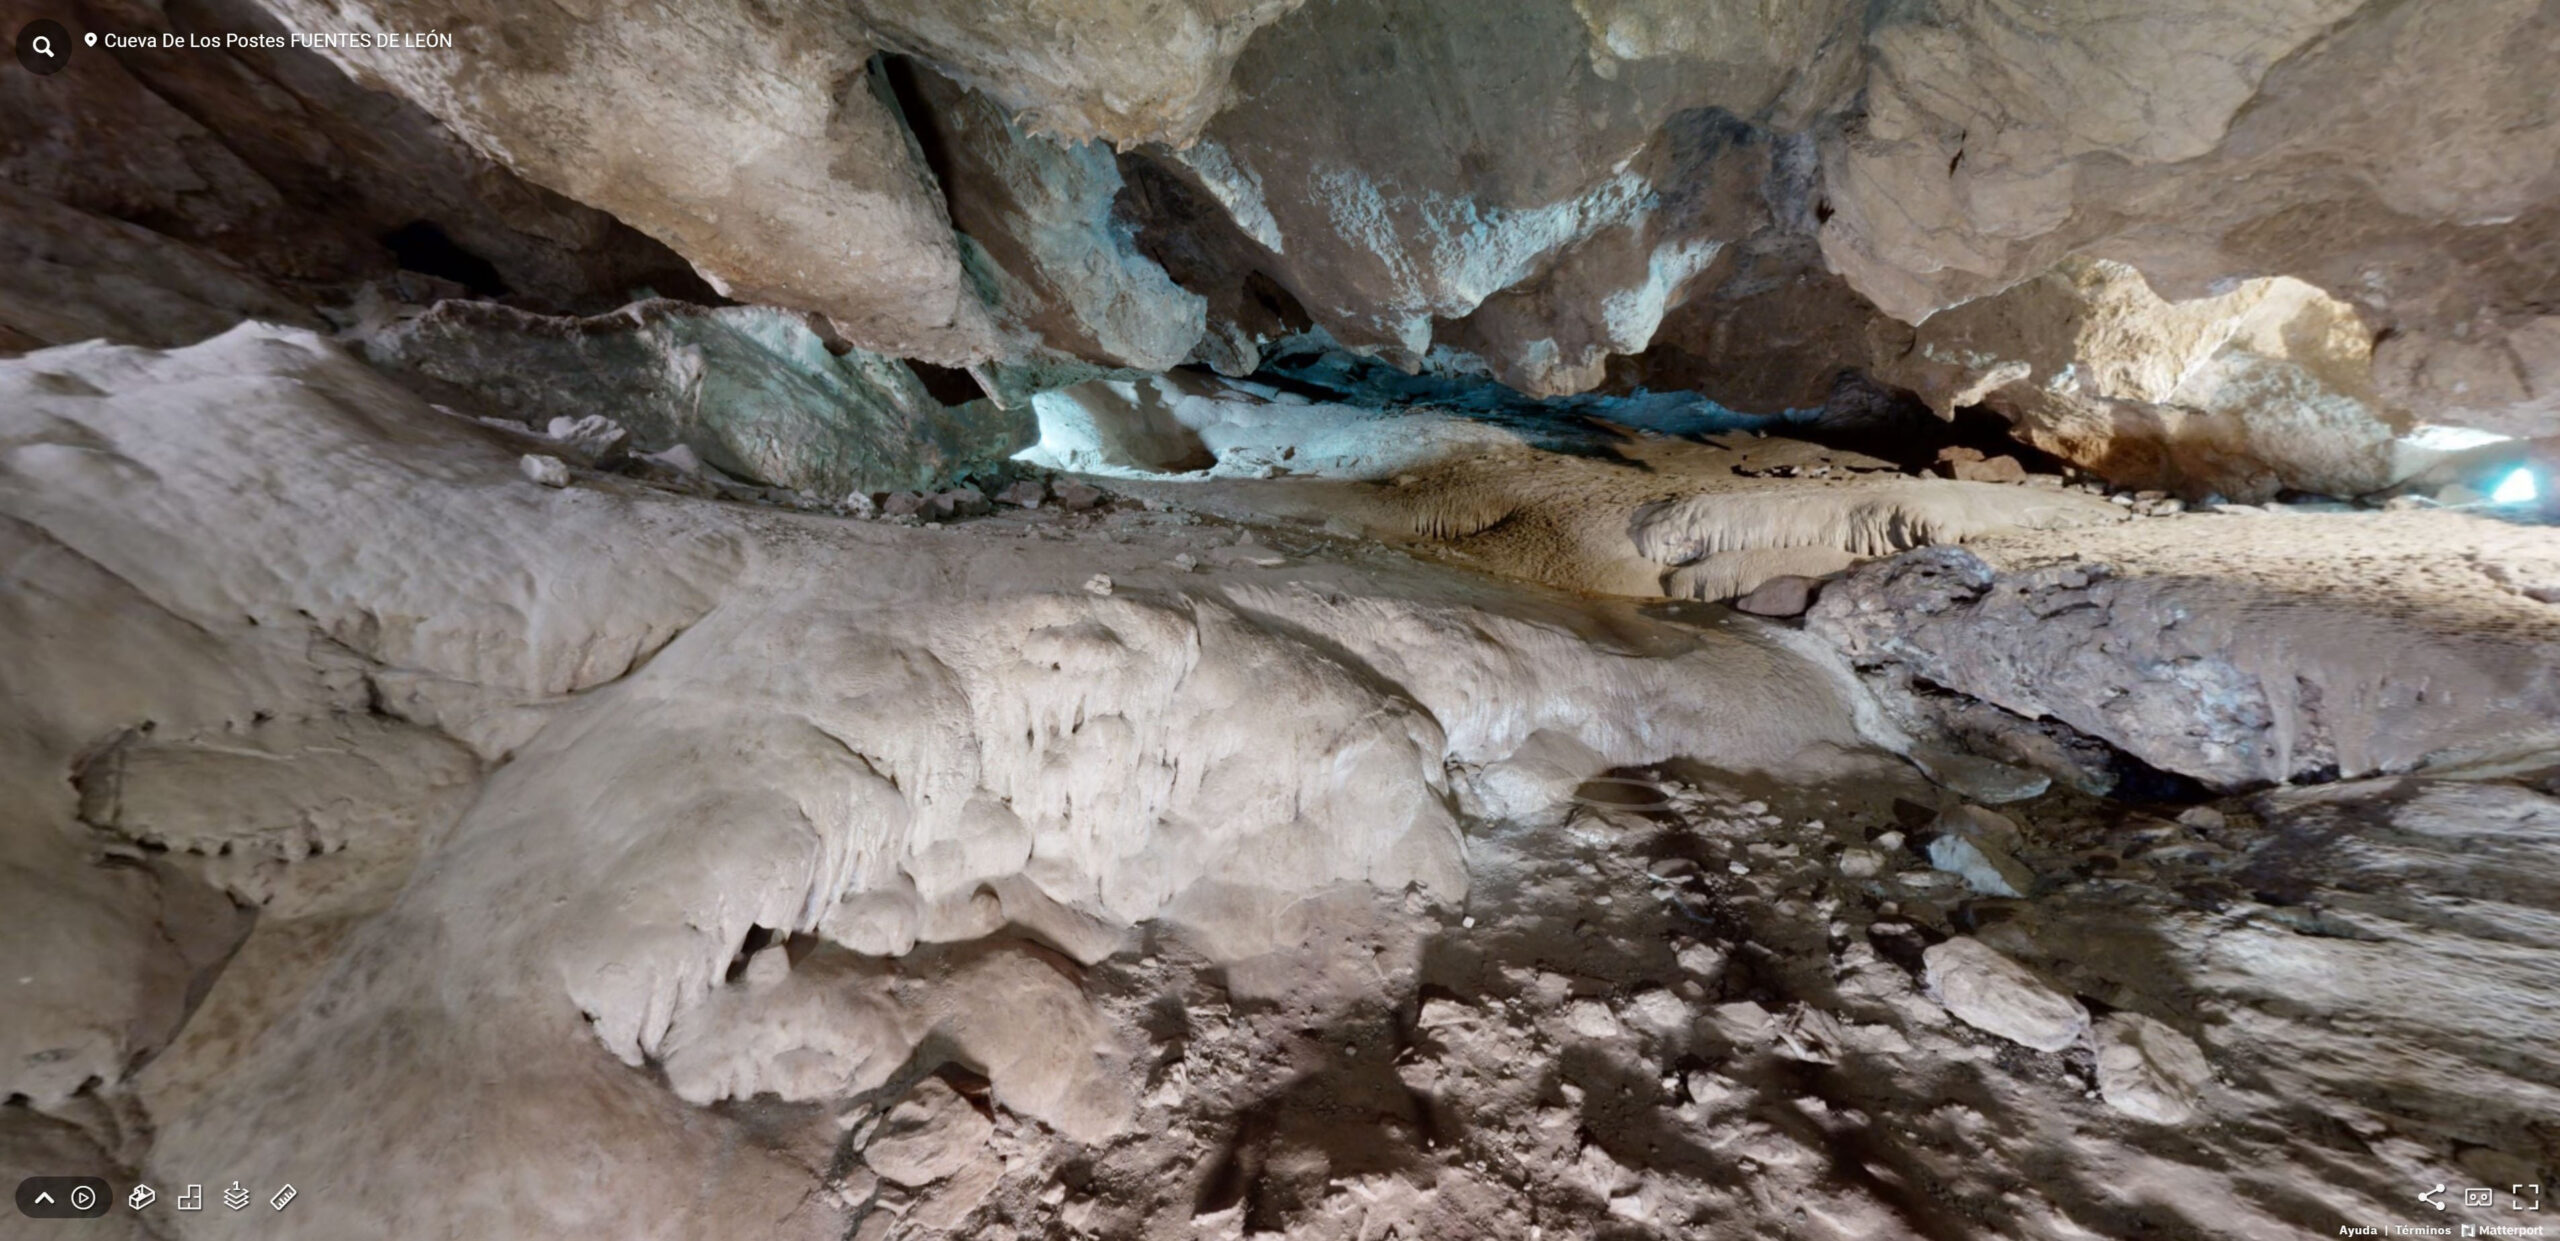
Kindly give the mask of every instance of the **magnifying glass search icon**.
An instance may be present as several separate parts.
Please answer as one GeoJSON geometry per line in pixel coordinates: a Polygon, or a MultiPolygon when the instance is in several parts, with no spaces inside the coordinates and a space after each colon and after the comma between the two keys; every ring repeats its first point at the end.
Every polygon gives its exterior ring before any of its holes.
{"type": "Polygon", "coordinates": [[[66,66],[70,33],[57,22],[47,19],[38,19],[18,28],[12,41],[14,55],[20,67],[33,74],[42,76],[57,73],[66,66]]]}

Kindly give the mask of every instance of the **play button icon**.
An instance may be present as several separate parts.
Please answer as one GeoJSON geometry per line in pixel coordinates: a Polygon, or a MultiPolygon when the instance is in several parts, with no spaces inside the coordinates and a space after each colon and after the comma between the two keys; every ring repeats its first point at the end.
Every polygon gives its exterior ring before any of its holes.
{"type": "Polygon", "coordinates": [[[106,1214],[113,1204],[112,1189],[105,1178],[68,1176],[52,1177],[29,1177],[18,1185],[14,1201],[23,1216],[42,1219],[95,1218],[106,1214]]]}

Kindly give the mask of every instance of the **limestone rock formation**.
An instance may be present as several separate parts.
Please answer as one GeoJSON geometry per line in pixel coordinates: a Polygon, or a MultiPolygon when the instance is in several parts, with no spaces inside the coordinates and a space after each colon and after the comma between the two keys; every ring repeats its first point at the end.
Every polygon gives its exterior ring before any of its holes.
{"type": "Polygon", "coordinates": [[[1162,371],[1184,362],[1205,329],[1205,299],[1177,286],[1156,261],[1139,251],[1132,230],[1115,209],[1125,183],[1112,153],[1101,141],[1058,141],[1028,130],[988,96],[961,88],[928,68],[897,66],[917,107],[906,115],[945,194],[970,267],[1001,328],[1018,338],[1008,343],[1009,356],[1047,352],[1110,366],[1162,371]]]}
{"type": "MultiPolygon", "coordinates": [[[[106,50],[75,57],[55,76],[13,75],[0,84],[0,180],[16,191],[184,243],[164,261],[102,264],[96,274],[126,287],[196,288],[202,260],[179,257],[188,248],[220,256],[302,305],[405,268],[461,282],[476,296],[507,294],[538,310],[591,312],[626,300],[635,285],[688,295],[701,286],[685,261],[604,212],[527,183],[479,152],[409,100],[361,86],[313,51],[246,45],[246,39],[285,36],[288,27],[251,0],[190,0],[179,5],[107,0],[81,10],[88,31],[198,44],[185,49],[106,50]]],[[[239,321],[235,315],[187,335],[98,333],[134,343],[187,344],[239,321]]],[[[262,303],[214,302],[271,321],[300,321],[305,315],[262,303]]],[[[62,230],[13,220],[12,233],[42,237],[62,230]]],[[[11,30],[40,12],[11,7],[11,30]]],[[[32,274],[18,267],[7,278],[29,282],[32,274]]]]}
{"type": "Polygon", "coordinates": [[[2097,1076],[2101,1095],[2110,1107],[2141,1119],[2163,1124],[2179,1124],[2194,1116],[2200,1093],[2211,1081],[2210,1065],[2193,1039],[2154,1018],[2128,1013],[2111,1013],[2099,1021],[2093,1034],[2097,1050],[2097,1076]]]}
{"type": "Polygon", "coordinates": [[[157,346],[188,345],[251,318],[316,327],[319,321],[287,294],[222,256],[158,233],[37,197],[0,183],[0,354],[100,338],[157,346]]]}
{"type": "Polygon", "coordinates": [[[2518,314],[2502,329],[2473,331],[2463,322],[2442,335],[2413,332],[2395,333],[2375,345],[2375,382],[2385,398],[2404,408],[2426,411],[2435,420],[2517,437],[2549,437],[2560,424],[2560,314],[2518,314]]]}
{"type": "Polygon", "coordinates": [[[1998,290],[2086,248],[2131,262],[2176,297],[2189,297],[2224,275],[2292,274],[2357,302],[2384,320],[2439,333],[2476,314],[2501,325],[2521,307],[2491,253],[2548,236],[2559,133],[2526,48],[2548,45],[2550,16],[2531,4],[2489,0],[2415,13],[2337,1],[2245,9],[2197,3],[2125,16],[2077,5],[2022,15],[1989,3],[1934,4],[1886,13],[1867,31],[1866,110],[1824,152],[1833,216],[1824,226],[1825,254],[1882,308],[1907,320],[1998,290]],[[2461,256],[2452,265],[2409,261],[2426,246],[2448,246],[2461,256]]]}
{"type": "Polygon", "coordinates": [[[1860,664],[1983,700],[2029,720],[2052,718],[2162,768],[2228,789],[2333,773],[2352,776],[2526,753],[2551,744],[2560,715],[2560,620],[2547,606],[2494,589],[2481,566],[2532,553],[2537,537],[2479,516],[2404,512],[2344,516],[2317,547],[2303,546],[2301,519],[2266,515],[2190,518],[2222,524],[2220,536],[2156,530],[2148,523],[2077,533],[2063,546],[1994,537],[1968,548],[1932,548],[1865,566],[1827,587],[1807,626],[1860,664]],[[2477,560],[2447,564],[2436,549],[2474,543],[2477,560]]]}
{"type": "Polygon", "coordinates": [[[360,82],[392,88],[427,110],[475,146],[536,183],[603,210],[675,248],[726,296],[825,314],[848,339],[868,348],[954,366],[984,361],[995,349],[992,323],[969,284],[939,195],[871,62],[876,47],[840,15],[793,4],[762,11],[741,4],[685,12],[617,5],[520,13],[501,24],[477,20],[471,6],[438,0],[274,0],[269,9],[287,23],[313,30],[451,31],[462,44],[453,55],[374,56],[361,49],[332,51],[335,62],[360,82]]]}
{"type": "Polygon", "coordinates": [[[1713,601],[1735,598],[1776,577],[1834,573],[1858,561],[1931,541],[1958,542],[2003,530],[2105,524],[2121,519],[2115,507],[2078,492],[1903,477],[1886,461],[1799,441],[1731,434],[1690,439],[1412,408],[1387,417],[1374,408],[1314,401],[1256,384],[1170,376],[1139,380],[1097,380],[1039,396],[1040,442],[1025,458],[1051,467],[1110,472],[1130,479],[1194,478],[1217,486],[1186,485],[1185,500],[1243,513],[1304,517],[1415,545],[1442,547],[1466,560],[1571,589],[1713,601]],[[1288,485],[1249,487],[1237,480],[1285,478],[1288,485]]]}
{"type": "MultiPolygon", "coordinates": [[[[1166,563],[1166,548],[1093,541],[1072,558],[983,534],[960,574],[912,576],[902,541],[950,538],[523,482],[512,451],[450,435],[454,422],[307,332],[249,327],[170,354],[94,345],[42,352],[0,370],[13,417],[7,515],[84,556],[82,571],[153,598],[203,670],[159,678],[137,663],[113,684],[199,694],[208,730],[268,716],[314,727],[350,697],[498,763],[457,821],[365,819],[432,852],[384,910],[346,932],[325,995],[240,1017],[265,1029],[254,1041],[190,1044],[219,1063],[173,1064],[155,1167],[215,1158],[255,1179],[324,1178],[337,1189],[276,1235],[341,1235],[356,1219],[423,1210],[402,1186],[423,1174],[495,1195],[438,1209],[506,1232],[549,1226],[569,1204],[500,1189],[496,1168],[537,1166],[609,1134],[658,1168],[706,1167],[723,1142],[676,1094],[621,1066],[719,1046],[722,1010],[753,1031],[789,1032],[759,998],[795,995],[758,966],[733,1004],[723,969],[758,926],[889,955],[1022,926],[1083,952],[1090,925],[1160,919],[1223,959],[1267,951],[1302,893],[1348,881],[1452,903],[1468,883],[1446,793],[1451,765],[1496,763],[1557,730],[1611,766],[1698,752],[1758,768],[1865,743],[1846,685],[1785,647],[1749,634],[1688,636],[1608,605],[1489,598],[1460,578],[1326,566],[1275,577],[1243,560],[1213,587],[1166,563]],[[360,1078],[389,1039],[405,1048],[403,1082],[388,1092],[310,1088],[360,1078]],[[1639,722],[1577,705],[1655,692],[1689,686],[1639,722]],[[1656,636],[1620,647],[1582,636],[1601,627],[1656,636]],[[169,540],[217,531],[212,546],[164,555],[169,540]],[[233,688],[234,669],[264,669],[270,689],[233,688]],[[1116,584],[1107,596],[1075,588],[1099,568],[1116,584]],[[295,1140],[311,1131],[345,1135],[328,1151],[295,1140]]],[[[101,767],[98,819],[140,837],[211,840],[155,790],[166,772],[232,787],[226,839],[248,840],[332,787],[402,788],[363,765],[279,739],[302,783],[263,784],[272,766],[249,756],[145,747],[101,767]]],[[[1000,1098],[1063,1124],[1111,1110],[1080,1095],[1057,1019],[968,1014],[926,987],[910,1007],[927,1046],[975,1049],[1000,1098]]],[[[773,1193],[789,1161],[759,1155],[705,1199],[687,1174],[614,1206],[615,1228],[664,1236],[773,1193]]],[[[27,764],[58,770],[103,735],[96,690],[43,681],[28,691],[62,740],[27,764]]],[[[134,1048],[104,1042],[58,1072],[101,1077],[134,1048]]],[[[716,1058],[681,1079],[725,1094],[716,1058]]],[[[48,594],[27,624],[67,632],[48,594]]],[[[140,996],[186,993],[128,970],[140,996]]],[[[141,704],[109,717],[184,718],[141,704]]],[[[45,1077],[48,1100],[80,1084],[45,1077]]]]}
{"type": "Polygon", "coordinates": [[[2355,12],[2347,0],[2236,13],[2208,3],[2146,11],[2127,21],[2082,6],[2038,12],[2019,22],[1997,5],[1957,2],[1890,14],[1869,30],[1868,111],[1831,152],[1837,215],[1825,228],[1826,250],[1880,305],[1908,321],[2001,287],[2061,256],[2050,235],[2084,213],[2082,176],[2105,159],[2140,168],[2191,161],[2213,154],[2276,65],[2355,12]]]}
{"type": "MultiPolygon", "coordinates": [[[[2560,351],[2547,304],[2556,126],[2529,56],[2550,20],[2523,0],[2467,0],[2424,17],[2320,0],[2242,14],[2199,4],[2122,19],[2075,5],[2014,22],[1999,5],[1952,1],[1870,12],[1831,2],[1788,9],[1524,0],[1474,7],[1408,0],[1306,5],[1274,0],[935,7],[877,0],[848,12],[626,9],[513,19],[504,39],[435,3],[275,0],[279,17],[308,26],[455,29],[470,46],[450,56],[336,57],[345,70],[421,105],[487,156],[666,241],[738,297],[823,313],[862,347],[956,366],[1034,350],[1106,365],[1156,366],[1178,352],[1242,373],[1278,338],[1305,325],[1408,366],[1487,374],[1537,395],[1680,382],[1761,412],[1818,405],[1840,366],[1898,366],[1926,321],[1913,381],[1938,401],[1991,397],[2039,448],[2098,462],[2120,483],[2256,498],[2277,488],[2359,494],[2396,469],[2378,434],[2414,414],[2513,434],[2549,428],[2560,351]],[[2099,269],[2238,327],[2050,333],[2035,306],[2099,269]],[[2009,304],[1937,326],[1985,298],[2009,304]]],[[[527,247],[457,210],[465,248],[513,256],[527,247]]],[[[153,195],[184,178],[166,169],[136,178],[153,195]]],[[[302,88],[309,59],[278,58],[302,88]]]]}
{"type": "Polygon", "coordinates": [[[1123,148],[1146,141],[1185,148],[1227,100],[1227,79],[1235,58],[1258,31],[1299,6],[1304,0],[1182,0],[1172,4],[1127,0],[1074,0],[1070,3],[1042,3],[1037,0],[966,0],[958,4],[921,0],[862,0],[853,7],[881,45],[930,61],[1019,120],[1025,130],[1073,143],[1099,139],[1123,148]]]}
{"type": "Polygon", "coordinates": [[[1734,600],[1733,607],[1750,614],[1775,618],[1788,618],[1801,615],[1810,606],[1819,586],[1818,580],[1797,575],[1781,575],[1766,580],[1734,600]]]}
{"type": "Polygon", "coordinates": [[[865,1163],[890,1181],[909,1186],[920,1186],[953,1174],[967,1165],[984,1145],[993,1126],[962,1097],[939,1079],[927,1078],[889,1110],[862,1150],[865,1163]]]}
{"type": "Polygon", "coordinates": [[[1937,314],[1919,327],[1906,353],[1878,360],[1878,377],[1916,390],[1944,415],[1981,403],[2011,421],[2017,438],[2126,486],[2257,503],[2289,490],[2354,497],[2383,490],[2410,468],[2394,448],[2397,419],[2374,391],[2371,333],[2350,307],[2290,278],[2256,280],[2220,297],[2163,302],[2131,267],[2099,260],[2075,260],[1996,295],[1937,314]]]}
{"type": "MultiPolygon", "coordinates": [[[[1868,16],[1829,4],[1784,14],[1530,1],[1469,12],[1423,3],[1307,7],[1271,2],[934,11],[884,2],[761,32],[724,9],[673,22],[635,13],[557,33],[613,52],[545,68],[493,44],[466,57],[340,58],[351,72],[419,100],[481,150],[647,228],[747,297],[828,313],[857,344],[943,363],[979,361],[1035,340],[1088,362],[1146,364],[1191,347],[1240,370],[1296,314],[1407,363],[1481,368],[1532,393],[1681,381],[1760,410],[1815,404],[1838,364],[1908,352],[1906,321],[1989,296],[2081,252],[2129,262],[2169,295],[2191,300],[2228,274],[2297,276],[2349,302],[2376,359],[2371,384],[2347,384],[2287,351],[2242,350],[2177,401],[2088,382],[2138,341],[2097,342],[2087,359],[2001,330],[1969,332],[1969,353],[2074,375],[2081,405],[2028,420],[2040,447],[2159,440],[2188,447],[2112,459],[2128,485],[2348,490],[2376,474],[2373,431],[2413,412],[2512,433],[2546,426],[2560,352],[2535,293],[2552,224],[2530,152],[2553,140],[2503,58],[2540,28],[2517,5],[2478,0],[2428,22],[2316,4],[2243,17],[2196,11],[2113,24],[2075,10],[2041,16],[2033,38],[1965,4],[1868,16]],[[672,131],[696,114],[730,117],[729,153],[829,143],[865,156],[804,178],[764,157],[689,164],[643,151],[578,168],[584,133],[617,150],[643,122],[672,131]],[[2444,137],[2422,151],[2379,116],[2382,98],[2426,98],[2444,137]],[[2378,83],[2466,63],[2464,101],[2378,83]],[[2301,411],[2330,448],[2287,459],[2275,410],[2301,411]],[[1136,148],[1117,207],[1100,208],[1119,180],[1091,138],[1136,148]],[[2061,86],[2081,62],[2119,65],[2106,89],[2061,86]],[[863,64],[873,47],[910,57],[885,75],[863,64]],[[732,43],[671,53],[697,27],[732,43]],[[862,209],[831,216],[815,203],[839,192],[862,209]],[[2451,263],[2410,263],[2415,248],[2441,244],[2451,263]],[[1960,71],[1963,90],[1919,85],[1960,71]]],[[[457,244],[523,288],[596,287],[597,226],[464,152],[405,105],[332,84],[311,55],[255,52],[175,69],[173,58],[127,60],[248,161],[171,130],[196,170],[132,168],[112,194],[256,220],[261,178],[294,193],[313,179],[259,131],[276,127],[237,84],[246,70],[285,81],[313,115],[365,114],[376,124],[325,128],[376,213],[404,189],[457,244]],[[223,192],[181,204],[170,188],[211,177],[223,192]],[[379,172],[415,165],[396,189],[379,172]]],[[[456,26],[444,9],[285,5],[285,18],[405,27],[456,26]]],[[[130,22],[257,25],[269,19],[219,6],[130,22]]],[[[2144,364],[2185,371],[2174,343],[2144,364]]],[[[371,243],[330,235],[345,256],[371,243]]]]}
{"type": "Polygon", "coordinates": [[[979,401],[958,409],[944,407],[903,362],[857,349],[832,350],[803,317],[763,307],[705,309],[671,301],[650,301],[584,320],[536,316],[482,303],[448,302],[371,337],[365,349],[375,363],[468,392],[495,414],[535,426],[600,417],[629,432],[631,449],[658,453],[681,445],[704,462],[743,478],[834,500],[850,494],[937,488],[963,473],[991,466],[1030,442],[1030,418],[979,401]]]}
{"type": "Polygon", "coordinates": [[[2012,855],[2020,843],[2017,826],[2002,815],[1973,806],[1962,806],[1940,815],[1934,827],[1938,834],[1926,852],[1933,866],[1958,876],[1974,891],[1987,896],[2024,897],[2034,889],[2034,875],[2012,855]]]}
{"type": "Polygon", "coordinates": [[[1,71],[0,558],[0,1179],[83,1170],[128,1185],[300,1186],[290,1210],[123,1205],[108,1235],[924,1241],[948,1237],[1475,1238],[2277,1236],[2405,1217],[2419,1185],[2558,1192],[2560,804],[2560,155],[2552,0],[2007,3],[2003,0],[908,0],[790,1],[102,0],[74,8],[61,72],[1,71]],[[447,32],[454,47],[92,47],[85,34],[286,31],[447,32]]]}
{"type": "Polygon", "coordinates": [[[1341,341],[1419,364],[1442,338],[1485,358],[1497,374],[1532,393],[1576,392],[1597,383],[1608,355],[1640,349],[1725,246],[1768,223],[1759,188],[1770,169],[1792,157],[1758,121],[1774,111],[1800,119],[1820,93],[1829,60],[1812,54],[1838,33],[1828,6],[1764,27],[1726,14],[1674,15],[1657,31],[1644,13],[1581,12],[1563,1],[1477,6],[1366,0],[1357,4],[1301,7],[1256,37],[1234,71],[1234,99],[1173,162],[1247,243],[1243,253],[1341,341]]]}
{"type": "Polygon", "coordinates": [[[1953,1015],[1973,1027],[2040,1051],[2060,1051],[2078,1042],[2088,1032],[2089,1017],[2081,1005],[2046,979],[1974,938],[1958,937],[1928,948],[1924,954],[1929,988],[1953,1015]]]}

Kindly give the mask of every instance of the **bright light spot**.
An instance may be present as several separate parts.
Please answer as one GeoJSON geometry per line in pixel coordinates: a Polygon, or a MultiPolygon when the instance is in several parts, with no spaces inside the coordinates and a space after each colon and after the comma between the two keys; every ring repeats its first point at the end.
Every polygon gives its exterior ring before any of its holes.
{"type": "Polygon", "coordinates": [[[2516,504],[2533,502],[2538,496],[2538,489],[2535,477],[2530,469],[2519,467],[2506,476],[2491,493],[2490,500],[2496,504],[2516,504]]]}

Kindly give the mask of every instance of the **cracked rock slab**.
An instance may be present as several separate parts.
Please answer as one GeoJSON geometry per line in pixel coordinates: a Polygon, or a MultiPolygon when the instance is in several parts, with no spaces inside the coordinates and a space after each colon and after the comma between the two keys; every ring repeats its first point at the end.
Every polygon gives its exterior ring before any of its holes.
{"type": "Polygon", "coordinates": [[[2445,512],[2290,514],[2279,517],[2180,516],[2113,528],[1991,537],[1966,548],[1932,547],[1860,567],[1829,586],[1808,617],[1808,632],[1834,644],[1858,666],[1917,678],[2032,720],[2053,719],[2159,767],[2219,788],[2240,788],[2326,773],[2358,776],[2473,758],[2529,753],[2560,740],[2560,622],[2546,606],[2499,589],[2478,570],[2477,559],[2543,557],[2560,539],[2554,529],[2445,512]],[[2448,545],[2475,549],[2469,560],[2440,554],[2448,545]]]}
{"type": "Polygon", "coordinates": [[[910,1187],[922,1186],[954,1174],[969,1165],[984,1147],[994,1126],[969,1101],[939,1078],[925,1079],[889,1109],[863,1149],[863,1161],[886,1180],[910,1187]]]}
{"type": "Polygon", "coordinates": [[[2090,1027],[2088,1014],[2078,1001],[2060,990],[2041,975],[1978,940],[1960,936],[1924,950],[1925,978],[1930,991],[1957,1019],[1986,1032],[2040,1051],[2060,1051],[2077,1043],[2090,1027]]]}
{"type": "Polygon", "coordinates": [[[2203,1090],[2211,1081],[2211,1067],[2194,1039],[2156,1019],[2132,1013],[2112,1013],[2098,1022],[2093,1035],[2097,1050],[2096,1075],[2102,1097],[2109,1106],[2128,1115],[2159,1124],[2180,1124],[2194,1116],[2203,1090]]]}

